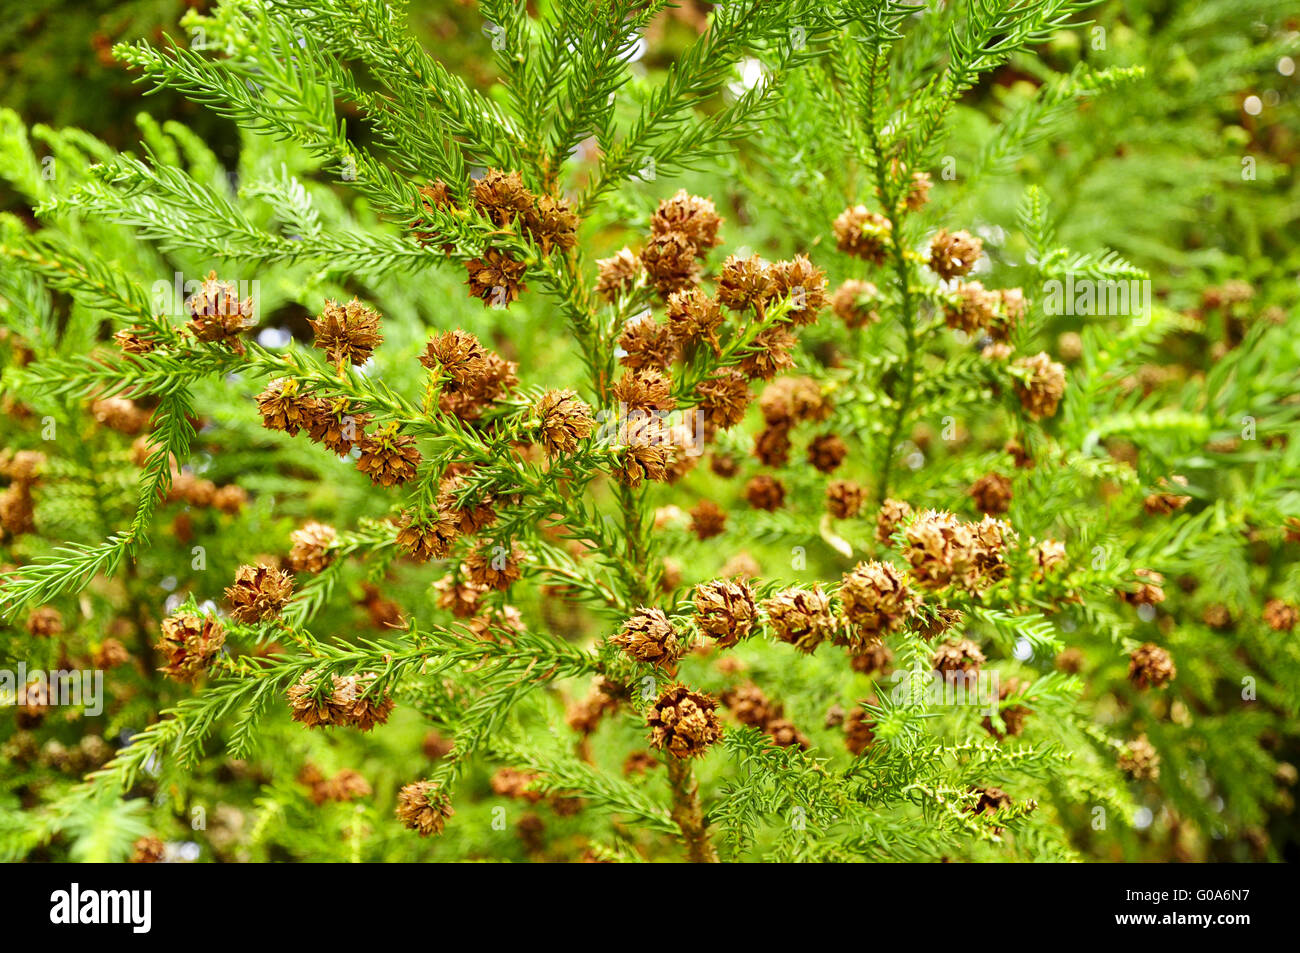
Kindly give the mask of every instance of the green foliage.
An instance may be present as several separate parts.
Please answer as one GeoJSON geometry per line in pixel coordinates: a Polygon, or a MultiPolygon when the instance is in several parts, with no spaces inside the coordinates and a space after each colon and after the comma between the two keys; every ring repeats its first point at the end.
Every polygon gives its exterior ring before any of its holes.
{"type": "Polygon", "coordinates": [[[19,704],[0,734],[0,857],[127,861],[151,833],[216,860],[1277,860],[1297,843],[1290,814],[1300,698],[1296,365],[1295,123],[1282,3],[731,0],[702,13],[661,2],[480,2],[477,11],[366,0],[227,0],[183,17],[162,42],[124,27],[112,54],[144,87],[199,104],[199,115],[140,112],[129,140],[27,122],[34,95],[22,84],[0,116],[0,297],[4,452],[0,459],[0,650],[8,668],[102,671],[104,708],[19,704]],[[673,224],[665,205],[680,187],[725,212],[718,251],[697,240],[684,277],[721,304],[715,343],[676,336],[655,408],[699,412],[708,466],[681,443],[657,457],[626,424],[637,321],[665,328],[676,304],[638,253],[673,224]],[[677,683],[716,702],[721,733],[680,758],[649,731],[677,683]],[[730,645],[707,627],[695,586],[739,578],[758,604],[754,632],[730,645]],[[324,317],[351,299],[378,317],[383,342],[354,363],[329,351],[324,317]],[[879,623],[853,607],[859,566],[895,573],[915,600],[879,623]],[[196,682],[178,681],[169,633],[178,624],[221,628],[196,682]],[[473,333],[506,382],[487,396],[446,351],[452,330],[473,333]],[[252,565],[291,570],[292,596],[252,613],[236,591],[252,565]],[[781,600],[824,592],[833,621],[797,647],[781,600]],[[624,637],[643,607],[661,611],[674,640],[662,665],[624,637]],[[455,809],[431,838],[416,836],[410,786],[424,780],[455,809]],[[931,249],[938,230],[974,232],[980,247],[946,279],[931,249]],[[935,554],[923,535],[947,516],[996,536],[935,554]],[[947,645],[972,660],[971,698],[929,679],[947,645]],[[367,479],[367,460],[406,439],[419,461],[393,480],[367,479]],[[242,328],[210,334],[194,301],[229,290],[242,328]],[[1169,653],[1177,676],[1152,687],[1130,673],[1147,644],[1169,653]],[[1131,290],[1122,313],[1082,306],[1064,287],[1131,290]],[[711,385],[731,374],[744,383],[745,419],[732,422],[711,385]],[[515,206],[494,205],[482,192],[503,172],[519,173],[515,206]],[[314,429],[328,406],[342,407],[343,453],[314,429]],[[279,396],[312,419],[297,436],[268,409],[279,396]],[[814,409],[780,414],[781,388],[802,386],[814,409]],[[708,536],[706,502],[726,511],[725,530],[708,536]],[[634,250],[626,283],[612,282],[623,243],[634,250]],[[760,271],[760,292],[734,291],[748,266],[760,271]],[[843,441],[843,460],[822,461],[829,436],[843,441]],[[460,43],[428,43],[429,20],[460,43]],[[313,524],[329,534],[298,554],[313,524]],[[579,421],[568,445],[552,429],[579,421]]]}

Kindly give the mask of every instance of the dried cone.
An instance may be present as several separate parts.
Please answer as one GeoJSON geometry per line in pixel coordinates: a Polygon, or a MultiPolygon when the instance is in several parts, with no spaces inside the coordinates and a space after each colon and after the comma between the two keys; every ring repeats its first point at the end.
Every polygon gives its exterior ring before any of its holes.
{"type": "Polygon", "coordinates": [[[233,586],[225,588],[225,595],[231,606],[231,617],[240,622],[252,624],[279,614],[292,595],[294,586],[292,577],[284,571],[263,565],[243,565],[238,568],[233,586]]]}
{"type": "Polygon", "coordinates": [[[710,696],[692,691],[685,686],[679,684],[668,687],[658,698],[647,715],[647,722],[651,730],[651,743],[654,748],[667,751],[676,758],[701,757],[709,747],[722,737],[722,725],[716,713],[717,702],[710,696]]]}
{"type": "Polygon", "coordinates": [[[750,505],[759,510],[772,511],[778,509],[784,504],[785,496],[785,489],[782,483],[776,478],[766,474],[759,474],[752,478],[748,483],[745,490],[745,496],[750,505]]]}
{"type": "Polygon", "coordinates": [[[395,423],[373,434],[361,434],[358,440],[361,453],[356,462],[356,469],[370,477],[373,485],[389,487],[406,483],[416,476],[421,457],[413,438],[399,433],[395,423]]]}
{"type": "Polygon", "coordinates": [[[299,383],[292,379],[283,379],[272,383],[256,398],[259,412],[263,420],[263,426],[269,430],[280,431],[292,436],[309,427],[309,423],[316,411],[316,399],[303,391],[299,383]]]}
{"type": "Polygon", "coordinates": [[[976,506],[982,513],[994,515],[1006,514],[1013,496],[1011,482],[1008,478],[995,472],[983,475],[972,485],[968,491],[976,506]]]}
{"type": "MultiPolygon", "coordinates": [[[[180,682],[192,682],[205,672],[224,646],[225,632],[219,622],[201,614],[182,611],[164,619],[161,625],[161,636],[156,648],[167,663],[159,670],[180,682]]],[[[100,652],[107,652],[109,639],[106,641],[100,652]]]]}
{"type": "Polygon", "coordinates": [[[552,390],[541,396],[534,407],[534,414],[539,417],[542,441],[549,455],[554,456],[564,453],[572,453],[577,450],[579,441],[590,436],[596,427],[590,406],[578,398],[573,390],[552,390]]]}
{"type": "Polygon", "coordinates": [[[934,654],[931,663],[934,670],[947,674],[961,673],[965,675],[971,675],[977,673],[986,658],[977,644],[969,639],[951,640],[940,646],[934,654]]]}
{"type": "Polygon", "coordinates": [[[817,585],[810,590],[793,588],[781,591],[763,602],[763,607],[779,639],[806,653],[812,653],[821,642],[833,636],[835,629],[835,619],[832,612],[829,598],[817,585]]]}
{"type": "Polygon", "coordinates": [[[643,607],[625,621],[619,632],[612,636],[611,641],[623,649],[627,654],[641,662],[657,666],[672,665],[685,651],[685,646],[663,610],[643,607]]]}
{"type": "Polygon", "coordinates": [[[880,315],[871,305],[879,299],[879,290],[873,282],[849,279],[837,289],[832,298],[831,305],[833,312],[850,329],[857,329],[880,321],[880,315]]]}
{"type": "Polygon", "coordinates": [[[344,306],[332,300],[326,301],[320,314],[316,319],[308,319],[315,336],[314,346],[325,352],[331,362],[341,365],[362,365],[369,359],[374,350],[382,341],[382,335],[379,330],[380,315],[354,298],[344,306]]]}
{"type": "Polygon", "coordinates": [[[695,620],[700,630],[715,640],[719,648],[730,648],[752,635],[757,625],[757,610],[752,591],[747,583],[718,580],[697,585],[694,592],[695,620]]]}
{"type": "Polygon", "coordinates": [[[289,556],[289,565],[296,572],[320,573],[332,560],[331,548],[337,539],[337,534],[333,527],[312,521],[291,533],[292,546],[289,556]]]}
{"type": "Polygon", "coordinates": [[[517,300],[521,292],[526,291],[528,286],[522,280],[528,267],[525,262],[515,260],[507,253],[494,248],[487,248],[483,257],[466,262],[467,276],[466,283],[469,289],[469,296],[482,300],[486,307],[504,307],[517,300]]]}
{"type": "Polygon", "coordinates": [[[399,792],[396,815],[408,829],[417,831],[422,837],[439,834],[443,831],[447,819],[455,814],[448,796],[440,791],[437,782],[426,780],[405,785],[399,792]]]}
{"type": "Polygon", "coordinates": [[[874,723],[871,715],[860,704],[846,717],[844,723],[846,749],[857,758],[875,742],[874,723]]]}
{"type": "Polygon", "coordinates": [[[932,239],[928,264],[939,277],[946,280],[964,276],[970,272],[982,253],[982,241],[963,230],[952,233],[942,229],[932,239]]]}
{"type": "Polygon", "coordinates": [[[870,211],[863,204],[845,209],[834,221],[833,228],[839,250],[877,265],[883,265],[892,245],[892,223],[882,215],[870,211]]]}
{"type": "MultiPolygon", "coordinates": [[[[850,572],[844,575],[839,593],[843,614],[854,626],[863,640],[872,641],[897,628],[914,609],[918,601],[903,576],[892,564],[874,561],[860,563],[850,572]]],[[[855,639],[851,648],[855,648],[859,640],[855,639]]]]}
{"type": "Polygon", "coordinates": [[[1027,382],[1016,379],[1015,387],[1018,397],[1028,416],[1036,420],[1055,415],[1065,389],[1065,374],[1063,365],[1052,361],[1048,355],[1040,352],[1034,356],[1017,360],[1012,366],[1026,372],[1028,376],[1027,382]]]}
{"type": "Polygon", "coordinates": [[[451,514],[441,509],[426,513],[403,513],[396,538],[397,546],[418,562],[424,562],[434,558],[443,558],[448,555],[452,544],[459,535],[458,522],[451,514]]]}
{"type": "Polygon", "coordinates": [[[1121,770],[1138,780],[1156,780],[1159,776],[1160,757],[1158,752],[1143,733],[1123,747],[1118,756],[1117,763],[1121,770]]]}
{"type": "Polygon", "coordinates": [[[245,349],[239,335],[253,325],[255,317],[254,303],[252,297],[240,302],[236,285],[231,282],[218,281],[215,271],[210,271],[199,290],[185,302],[191,319],[186,326],[197,340],[208,343],[226,344],[242,355],[245,349]]]}
{"type": "Polygon", "coordinates": [[[525,554],[521,548],[512,544],[508,550],[503,546],[491,547],[484,543],[466,558],[465,566],[470,579],[475,583],[486,588],[504,592],[523,575],[521,564],[525,554]]]}
{"type": "Polygon", "coordinates": [[[1176,677],[1176,667],[1169,653],[1161,647],[1148,642],[1135,649],[1130,655],[1129,678],[1137,688],[1142,689],[1163,687],[1176,677]]]}
{"type": "Polygon", "coordinates": [[[842,480],[833,480],[828,483],[826,493],[827,510],[835,519],[848,519],[856,517],[859,513],[865,500],[865,490],[858,484],[852,481],[842,480]]]}
{"type": "Polygon", "coordinates": [[[597,260],[598,271],[597,292],[605,301],[612,303],[620,296],[628,293],[635,287],[643,272],[639,258],[628,248],[624,247],[612,257],[597,260]]]}
{"type": "Polygon", "coordinates": [[[727,515],[714,501],[705,499],[699,502],[691,511],[690,529],[701,541],[711,538],[724,532],[727,515]]]}
{"type": "Polygon", "coordinates": [[[651,220],[651,230],[654,235],[674,233],[682,235],[693,244],[698,254],[702,255],[722,242],[717,233],[723,221],[717,214],[713,200],[691,195],[682,188],[673,197],[661,201],[651,220]]]}

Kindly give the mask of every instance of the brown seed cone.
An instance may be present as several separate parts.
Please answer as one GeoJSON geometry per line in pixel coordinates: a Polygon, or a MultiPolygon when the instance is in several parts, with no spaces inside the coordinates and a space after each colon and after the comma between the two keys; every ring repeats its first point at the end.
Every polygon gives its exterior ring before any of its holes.
{"type": "Polygon", "coordinates": [[[856,482],[845,480],[832,480],[827,484],[826,497],[827,510],[835,519],[848,519],[856,517],[862,508],[866,495],[865,490],[856,482]]]}
{"type": "Polygon", "coordinates": [[[542,395],[534,406],[533,413],[540,418],[541,439],[548,454],[554,456],[564,453],[574,453],[578,448],[578,442],[590,436],[597,425],[591,414],[590,406],[578,398],[573,390],[552,390],[542,395]]]}
{"type": "Polygon", "coordinates": [[[752,635],[757,627],[757,610],[752,591],[747,583],[718,580],[697,585],[694,591],[695,620],[699,630],[714,639],[720,648],[730,648],[752,635]]]}
{"type": "Polygon", "coordinates": [[[503,546],[490,546],[486,543],[481,545],[466,558],[465,565],[469,578],[478,585],[499,591],[505,591],[522,576],[522,563],[526,555],[523,549],[512,543],[508,550],[503,546]]]}
{"type": "Polygon", "coordinates": [[[1139,606],[1143,605],[1154,606],[1164,602],[1165,594],[1162,585],[1164,578],[1162,574],[1146,569],[1138,569],[1133,572],[1141,581],[1133,591],[1118,591],[1119,598],[1132,605],[1139,606]]]}
{"type": "Polygon", "coordinates": [[[672,395],[672,380],[657,368],[628,369],[610,390],[615,401],[625,404],[628,409],[647,411],[670,411],[677,405],[672,395]]]}
{"type": "Polygon", "coordinates": [[[449,611],[458,618],[473,618],[479,611],[481,602],[489,587],[449,574],[434,582],[435,602],[438,608],[449,611]]]}
{"type": "Polygon", "coordinates": [[[381,315],[354,298],[344,306],[332,300],[326,300],[319,316],[308,321],[315,335],[314,347],[325,352],[331,363],[361,365],[369,359],[374,350],[382,341],[382,335],[379,329],[381,315]]]}
{"type": "Polygon", "coordinates": [[[853,671],[870,676],[878,674],[883,675],[887,674],[892,664],[894,657],[892,652],[881,639],[868,642],[855,650],[850,650],[850,665],[853,671]]]}
{"type": "Polygon", "coordinates": [[[287,690],[287,698],[291,711],[291,718],[309,728],[346,725],[350,723],[352,710],[357,700],[357,687],[355,678],[331,676],[330,691],[320,696],[316,694],[315,679],[305,676],[287,690]]]}
{"type": "Polygon", "coordinates": [[[589,736],[595,732],[604,716],[617,710],[619,701],[603,678],[598,678],[586,696],[570,705],[566,711],[565,719],[568,727],[582,735],[589,736]]]}
{"type": "Polygon", "coordinates": [[[844,441],[836,434],[825,434],[815,437],[808,446],[808,461],[816,469],[824,473],[831,473],[840,466],[848,453],[848,448],[844,441]]]}
{"type": "Polygon", "coordinates": [[[644,750],[639,750],[629,753],[623,764],[623,774],[629,777],[640,774],[645,774],[657,767],[660,763],[651,752],[644,750]]]}
{"type": "Polygon", "coordinates": [[[738,312],[763,304],[772,297],[775,287],[771,267],[756,254],[748,258],[732,255],[724,263],[718,278],[717,295],[719,304],[738,312]]]}
{"type": "Polygon", "coordinates": [[[1032,710],[1022,705],[1007,706],[1003,704],[1007,698],[1020,692],[1023,687],[1019,679],[1011,678],[1004,681],[999,688],[999,714],[1006,730],[1000,730],[991,717],[986,716],[982,721],[982,727],[1001,742],[1007,737],[1020,736],[1032,710]]]}
{"type": "Polygon", "coordinates": [[[356,679],[357,692],[348,715],[348,724],[363,732],[368,732],[376,726],[386,724],[395,705],[392,699],[370,688],[373,678],[365,676],[356,679]]]}
{"type": "Polygon", "coordinates": [[[972,337],[991,329],[999,319],[998,311],[1001,300],[997,293],[984,288],[980,281],[971,281],[959,284],[944,305],[944,315],[947,326],[955,330],[961,330],[972,337]]]}
{"type": "Polygon", "coordinates": [[[992,814],[1000,809],[1011,806],[1012,801],[1009,795],[1001,789],[996,787],[978,787],[971,790],[978,795],[976,801],[969,809],[970,813],[977,814],[992,814]]]}
{"type": "Polygon", "coordinates": [[[137,839],[133,845],[130,863],[157,863],[163,861],[165,854],[165,843],[155,835],[146,835],[137,839]]]}
{"type": "Polygon", "coordinates": [[[138,407],[132,400],[118,396],[95,400],[91,406],[92,414],[99,423],[113,430],[132,436],[138,434],[149,425],[150,413],[138,407]]]}
{"type": "Polygon", "coordinates": [[[903,204],[911,211],[919,211],[929,200],[929,194],[933,183],[928,173],[921,171],[912,172],[903,200],[903,204]]]}
{"type": "Polygon", "coordinates": [[[759,402],[760,411],[768,425],[788,424],[799,421],[821,421],[829,417],[833,409],[831,401],[822,394],[820,385],[810,377],[785,377],[774,381],[766,387],[759,402]]]}
{"type": "Polygon", "coordinates": [[[438,333],[427,343],[425,351],[419,358],[420,363],[443,379],[443,389],[458,393],[475,391],[487,371],[487,351],[475,335],[460,328],[438,333]]]}
{"type": "Polygon", "coordinates": [[[698,282],[698,266],[695,260],[697,247],[681,232],[669,231],[651,237],[641,252],[640,259],[651,284],[660,296],[665,299],[674,292],[691,287],[698,282]]]}
{"type": "Polygon", "coordinates": [[[539,246],[543,255],[549,255],[553,249],[570,250],[576,245],[579,220],[569,201],[564,198],[557,199],[545,194],[534,206],[525,211],[524,226],[531,239],[539,246]]]}
{"type": "Polygon", "coordinates": [[[880,316],[872,305],[879,299],[879,290],[873,282],[850,279],[841,284],[832,297],[831,306],[834,313],[850,329],[856,329],[879,322],[880,316]]]}
{"type": "Polygon", "coordinates": [[[722,242],[717,233],[723,221],[717,214],[713,200],[691,195],[682,188],[671,198],[662,200],[651,219],[651,230],[654,235],[677,233],[683,235],[695,246],[697,253],[702,256],[722,242]]]}
{"type": "Polygon", "coordinates": [[[857,629],[858,638],[853,643],[877,641],[883,634],[898,628],[913,611],[919,600],[908,586],[905,578],[892,564],[874,561],[860,563],[850,572],[843,575],[839,596],[844,616],[857,629]]]}
{"type": "Polygon", "coordinates": [[[934,608],[929,614],[920,614],[916,621],[915,632],[927,641],[944,634],[963,621],[964,615],[960,610],[945,608],[934,608]]]}
{"type": "MultiPolygon", "coordinates": [[[[166,663],[158,669],[166,675],[182,682],[192,682],[207,669],[220,652],[225,642],[225,631],[217,620],[196,613],[180,611],[162,620],[160,640],[156,648],[166,663]]],[[[100,653],[108,649],[106,642],[100,653]]]]}
{"type": "Polygon", "coordinates": [[[821,642],[833,636],[836,628],[829,598],[817,585],[810,589],[791,588],[779,592],[761,603],[778,638],[805,653],[812,653],[821,642]]]}
{"type": "Polygon", "coordinates": [[[1028,372],[1029,378],[1027,383],[1017,379],[1015,385],[1017,395],[1028,416],[1035,420],[1055,415],[1066,385],[1064,366],[1052,361],[1047,354],[1041,353],[1018,360],[1011,366],[1028,372]]]}
{"type": "Polygon", "coordinates": [[[743,726],[765,730],[768,724],[782,715],[782,706],[772,703],[757,685],[751,682],[747,682],[741,685],[727,689],[722,696],[723,703],[743,726]]]}
{"type": "Polygon", "coordinates": [[[459,534],[458,521],[450,514],[442,510],[420,514],[408,512],[403,512],[396,537],[398,547],[418,562],[426,562],[430,559],[440,559],[446,557],[459,534]]]}
{"type": "Polygon", "coordinates": [[[869,210],[862,204],[844,210],[834,221],[833,228],[839,250],[879,266],[886,261],[892,242],[892,224],[887,218],[869,210]]]}
{"type": "Polygon", "coordinates": [[[1013,497],[1011,482],[1008,478],[995,472],[991,472],[979,478],[969,489],[969,493],[979,511],[986,514],[999,515],[1006,513],[1013,497]]]}
{"type": "Polygon", "coordinates": [[[619,347],[626,353],[618,359],[623,366],[634,369],[648,368],[663,371],[677,358],[677,344],[671,327],[654,322],[654,318],[647,313],[627,321],[619,338],[619,347]]]}
{"type": "Polygon", "coordinates": [[[682,758],[702,756],[709,747],[722,737],[722,725],[716,713],[717,702],[710,696],[692,691],[683,685],[677,684],[669,687],[661,694],[647,714],[647,722],[651,731],[651,744],[655,749],[666,750],[675,757],[682,758]]]}
{"type": "Polygon", "coordinates": [[[889,545],[893,534],[898,531],[903,521],[911,517],[913,510],[907,502],[890,499],[885,499],[877,516],[876,539],[883,544],[889,545]]]}
{"type": "Polygon", "coordinates": [[[676,458],[674,448],[666,443],[644,442],[637,441],[628,445],[620,451],[613,473],[616,479],[623,485],[633,489],[638,487],[645,481],[663,482],[668,480],[672,474],[672,467],[676,458]]]}
{"type": "Polygon", "coordinates": [[[466,262],[467,277],[466,282],[469,289],[469,296],[482,300],[487,307],[504,307],[517,300],[522,292],[528,289],[523,279],[527,269],[526,262],[515,260],[506,252],[493,248],[486,248],[483,257],[466,262]]]}
{"type": "Polygon", "coordinates": [[[785,747],[797,746],[803,750],[808,750],[811,746],[811,742],[796,726],[792,721],[786,718],[776,718],[769,721],[766,726],[766,732],[778,746],[785,747]]]}
{"type": "Polygon", "coordinates": [[[239,335],[253,325],[255,313],[253,299],[239,300],[237,287],[234,283],[217,280],[215,271],[210,271],[199,290],[185,302],[191,319],[186,326],[197,340],[207,343],[229,344],[237,353],[243,354],[245,349],[239,335]]]}
{"type": "Polygon", "coordinates": [[[718,535],[724,531],[727,515],[714,501],[705,499],[701,501],[690,511],[691,515],[690,530],[701,540],[705,540],[718,535]]]}
{"type": "Polygon", "coordinates": [[[288,559],[290,567],[296,572],[320,573],[331,561],[334,555],[329,551],[337,538],[337,533],[333,527],[317,522],[311,521],[291,533],[292,546],[288,559]]]}
{"type": "Polygon", "coordinates": [[[757,509],[768,511],[774,511],[784,505],[785,495],[785,488],[779,480],[767,474],[759,474],[752,478],[746,486],[745,493],[746,498],[750,505],[757,509]]]}
{"type": "Polygon", "coordinates": [[[1270,628],[1276,631],[1292,631],[1300,618],[1300,613],[1295,606],[1280,599],[1272,599],[1267,602],[1263,611],[1263,619],[1270,628]]]}
{"type": "Polygon", "coordinates": [[[15,483],[23,483],[28,484],[36,482],[46,463],[46,456],[38,451],[22,450],[14,452],[7,449],[0,452],[0,473],[15,483]]]}
{"type": "Polygon", "coordinates": [[[395,423],[372,434],[360,434],[357,442],[362,452],[355,465],[358,470],[370,477],[372,484],[388,487],[405,483],[415,477],[421,458],[413,437],[400,434],[395,423]]]}
{"type": "Polygon", "coordinates": [[[248,493],[236,484],[229,484],[225,486],[218,487],[213,495],[212,504],[214,508],[224,513],[237,516],[248,502],[248,493]]]}
{"type": "Polygon", "coordinates": [[[727,429],[741,422],[744,418],[746,409],[753,396],[744,375],[734,368],[723,368],[697,386],[696,392],[699,398],[699,406],[709,430],[727,429]]]}
{"type": "Polygon", "coordinates": [[[125,664],[131,660],[131,656],[125,645],[116,638],[109,637],[104,639],[93,653],[92,660],[95,668],[106,670],[125,664]]]}
{"type": "Polygon", "coordinates": [[[932,658],[932,668],[936,671],[944,673],[961,673],[968,675],[978,673],[986,658],[977,644],[968,639],[957,639],[945,643],[936,650],[932,658]]]}
{"type": "Polygon", "coordinates": [[[819,313],[827,306],[829,300],[826,293],[826,277],[824,272],[814,266],[805,255],[797,255],[793,259],[776,263],[771,269],[773,284],[771,301],[779,301],[790,298],[791,306],[785,319],[797,326],[810,325],[816,321],[819,313]]]}
{"type": "Polygon", "coordinates": [[[797,339],[784,324],[776,324],[765,328],[757,334],[737,365],[741,374],[751,380],[770,380],[781,372],[795,366],[792,352],[797,343],[797,339]]]}
{"type": "Polygon", "coordinates": [[[52,638],[62,633],[64,628],[62,615],[54,606],[41,606],[32,610],[26,621],[26,629],[29,634],[36,637],[52,638]]]}
{"type": "Polygon", "coordinates": [[[462,535],[476,535],[497,521],[495,500],[484,490],[467,491],[465,475],[448,471],[441,481],[438,498],[438,509],[456,521],[458,530],[462,535]]]}
{"type": "Polygon", "coordinates": [[[114,334],[114,341],[124,354],[139,356],[156,350],[158,344],[144,333],[145,329],[137,326],[132,327],[120,330],[114,334]]]}
{"type": "Polygon", "coordinates": [[[346,399],[325,398],[312,401],[309,407],[309,413],[305,425],[310,441],[322,444],[337,455],[347,455],[366,438],[365,429],[373,419],[373,415],[354,410],[351,402],[346,399]]]}
{"type": "Polygon", "coordinates": [[[684,349],[696,344],[707,343],[716,355],[721,355],[721,346],[716,332],[725,320],[718,302],[697,287],[671,293],[668,299],[666,311],[670,333],[680,349],[684,349]]]}
{"type": "Polygon", "coordinates": [[[507,766],[499,769],[495,772],[490,782],[493,792],[500,796],[524,800],[530,803],[537,803],[544,797],[543,792],[531,788],[540,777],[539,773],[521,770],[507,766]]]}
{"type": "Polygon", "coordinates": [[[754,454],[765,466],[776,468],[783,467],[788,463],[791,446],[789,425],[774,425],[766,428],[755,437],[754,454]]]}
{"type": "Polygon", "coordinates": [[[645,663],[657,666],[671,665],[684,654],[685,646],[667,616],[660,609],[643,607],[624,622],[620,631],[612,636],[610,640],[633,658],[645,663]]]}
{"type": "Polygon", "coordinates": [[[844,720],[845,742],[847,750],[856,757],[861,756],[875,741],[873,716],[859,705],[853,709],[844,720]]]}
{"type": "MultiPolygon", "coordinates": [[[[421,245],[425,246],[439,240],[439,233],[430,230],[433,226],[433,213],[435,209],[454,210],[456,207],[446,183],[440,179],[419,188],[419,194],[423,215],[417,215],[410,225],[413,235],[421,245]]],[[[444,243],[441,249],[449,255],[455,248],[454,244],[444,243]]]]}
{"type": "Polygon", "coordinates": [[[533,194],[524,186],[520,172],[490,169],[474,183],[471,193],[473,203],[478,212],[501,228],[511,226],[516,218],[523,215],[534,207],[535,200],[533,194]]]}
{"type": "Polygon", "coordinates": [[[1174,679],[1177,673],[1176,667],[1169,653],[1160,646],[1147,642],[1132,651],[1130,657],[1129,678],[1137,688],[1162,687],[1174,679]]]}
{"type": "Polygon", "coordinates": [[[1040,579],[1044,578],[1065,562],[1066,556],[1065,545],[1059,541],[1048,539],[1034,546],[1031,553],[1035,568],[1034,578],[1040,579]]]}
{"type": "Polygon", "coordinates": [[[299,382],[293,379],[282,379],[271,383],[256,399],[259,412],[262,416],[264,428],[284,432],[292,436],[308,426],[308,422],[316,412],[316,399],[304,391],[299,382]]]}
{"type": "Polygon", "coordinates": [[[1157,780],[1160,772],[1160,757],[1158,752],[1143,733],[1125,745],[1119,753],[1117,760],[1119,768],[1136,780],[1157,780]]]}
{"type": "Polygon", "coordinates": [[[598,276],[596,291],[605,301],[613,303],[620,296],[629,292],[635,287],[643,272],[640,260],[629,248],[624,247],[613,256],[597,260],[598,276]]]}
{"type": "Polygon", "coordinates": [[[278,615],[291,598],[294,586],[292,576],[281,570],[260,564],[239,566],[234,583],[225,589],[225,595],[231,606],[231,617],[240,622],[251,624],[278,615]]]}
{"type": "Polygon", "coordinates": [[[942,279],[947,280],[964,276],[970,272],[982,253],[982,240],[963,230],[951,233],[944,229],[940,229],[931,241],[928,265],[942,279]]]}
{"type": "Polygon", "coordinates": [[[399,792],[396,815],[407,828],[417,831],[422,837],[439,834],[443,831],[447,820],[455,814],[448,796],[440,792],[437,782],[426,780],[405,785],[399,792]]]}

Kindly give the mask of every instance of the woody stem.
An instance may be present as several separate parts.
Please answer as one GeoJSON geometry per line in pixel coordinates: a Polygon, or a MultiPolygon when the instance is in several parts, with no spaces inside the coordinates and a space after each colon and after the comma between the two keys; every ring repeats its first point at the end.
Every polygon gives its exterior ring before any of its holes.
{"type": "Polygon", "coordinates": [[[666,760],[670,788],[673,800],[672,817],[681,830],[686,845],[688,860],[697,863],[718,863],[719,859],[710,839],[698,793],[698,783],[687,760],[669,755],[666,760]]]}

